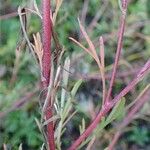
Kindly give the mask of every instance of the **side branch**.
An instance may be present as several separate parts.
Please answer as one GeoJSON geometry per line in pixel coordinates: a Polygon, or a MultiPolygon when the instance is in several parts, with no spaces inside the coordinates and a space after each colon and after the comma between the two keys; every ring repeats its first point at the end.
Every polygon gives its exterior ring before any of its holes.
{"type": "Polygon", "coordinates": [[[115,57],[115,60],[113,68],[112,75],[109,88],[108,93],[106,99],[105,103],[106,102],[107,103],[109,101],[111,94],[114,82],[115,82],[116,75],[118,64],[120,57],[122,47],[123,39],[124,32],[125,26],[126,13],[127,9],[127,0],[124,0],[122,3],[122,14],[120,22],[120,25],[118,33],[118,38],[117,49],[115,57]]]}
{"type": "Polygon", "coordinates": [[[113,100],[107,103],[105,103],[101,110],[93,121],[89,126],[83,133],[71,146],[68,150],[76,150],[79,145],[90,135],[100,122],[102,118],[103,117],[107,115],[107,114],[111,109],[112,108],[117,104],[115,103],[118,103],[121,99],[123,97],[129,92],[136,86],[138,82],[140,82],[143,78],[150,70],[150,60],[147,61],[147,62],[140,71],[131,83],[122,90],[113,100]]]}

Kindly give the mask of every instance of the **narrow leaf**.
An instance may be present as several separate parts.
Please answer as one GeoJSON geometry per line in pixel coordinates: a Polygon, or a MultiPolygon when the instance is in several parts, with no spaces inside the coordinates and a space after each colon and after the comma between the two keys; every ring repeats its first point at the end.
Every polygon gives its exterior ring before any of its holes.
{"type": "MultiPolygon", "coordinates": [[[[69,73],[70,64],[70,60],[68,57],[65,61],[64,68],[66,69],[63,70],[62,77],[62,86],[65,87],[66,87],[68,83],[69,73]]],[[[66,94],[66,90],[63,88],[62,87],[61,98],[61,109],[63,109],[65,101],[66,94]]]]}
{"type": "Polygon", "coordinates": [[[94,44],[93,44],[85,30],[81,23],[79,19],[78,20],[80,28],[81,31],[87,42],[89,46],[89,49],[92,54],[93,57],[98,64],[99,66],[100,64],[100,62],[97,54],[96,51],[94,44]]]}
{"type": "Polygon", "coordinates": [[[93,57],[93,55],[91,51],[83,46],[82,44],[73,38],[71,37],[68,38],[71,40],[84,50],[93,57]]]}
{"type": "Polygon", "coordinates": [[[56,115],[52,117],[47,120],[43,123],[43,127],[44,126],[50,123],[51,122],[53,122],[60,118],[60,116],[58,115],[56,115]]]}
{"type": "Polygon", "coordinates": [[[89,49],[92,53],[92,54],[96,56],[97,55],[96,52],[95,48],[87,33],[86,32],[79,19],[78,20],[80,28],[80,29],[88,44],[90,49],[89,49]]]}
{"type": "Polygon", "coordinates": [[[75,84],[71,92],[72,97],[74,97],[78,89],[82,83],[83,81],[82,80],[78,80],[75,84]]]}
{"type": "Polygon", "coordinates": [[[100,59],[102,67],[104,68],[105,64],[105,59],[104,46],[104,42],[102,36],[101,36],[99,40],[100,46],[100,59]]]}
{"type": "Polygon", "coordinates": [[[42,15],[40,13],[36,0],[34,0],[34,7],[37,13],[40,17],[42,20],[42,15]]]}
{"type": "Polygon", "coordinates": [[[106,122],[106,126],[107,125],[113,121],[113,120],[118,119],[123,113],[124,115],[125,105],[125,99],[123,96],[122,100],[119,101],[115,106],[107,118],[105,124],[106,122]]]}

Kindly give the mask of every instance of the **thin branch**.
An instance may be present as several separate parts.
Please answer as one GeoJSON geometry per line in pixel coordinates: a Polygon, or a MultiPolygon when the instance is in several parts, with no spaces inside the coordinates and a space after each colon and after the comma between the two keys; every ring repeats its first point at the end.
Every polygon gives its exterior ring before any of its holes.
{"type": "Polygon", "coordinates": [[[100,54],[101,68],[100,73],[101,71],[102,85],[103,89],[102,87],[103,93],[103,98],[102,105],[103,105],[105,101],[106,89],[105,74],[105,57],[104,46],[104,42],[102,37],[101,36],[99,40],[100,46],[100,54]]]}
{"type": "Polygon", "coordinates": [[[34,91],[36,92],[31,92],[26,94],[25,96],[20,99],[15,101],[8,110],[4,111],[5,112],[0,112],[0,118],[3,118],[4,117],[11,112],[16,110],[23,106],[25,106],[23,105],[30,101],[32,97],[36,94],[37,90],[34,91]]]}
{"type": "Polygon", "coordinates": [[[4,20],[7,19],[18,16],[18,12],[14,12],[0,16],[0,20],[4,20]]]}
{"type": "MultiPolygon", "coordinates": [[[[78,79],[89,80],[93,79],[96,80],[101,80],[102,77],[98,74],[100,73],[83,74],[81,73],[75,73],[69,72],[71,76],[78,79]]],[[[130,70],[127,72],[128,71],[120,72],[117,74],[117,78],[125,78],[130,76],[134,76],[139,70],[138,68],[134,70],[130,70]]],[[[105,76],[105,78],[106,80],[110,80],[111,78],[111,74],[107,73],[105,76]]]]}
{"type": "Polygon", "coordinates": [[[109,102],[109,98],[110,98],[114,82],[115,82],[116,75],[118,64],[120,57],[122,46],[124,32],[125,26],[126,13],[127,9],[127,0],[123,1],[125,0],[123,0],[122,4],[122,8],[123,12],[122,10],[122,15],[121,17],[119,30],[118,35],[117,51],[116,52],[115,60],[112,73],[112,77],[111,79],[109,88],[105,103],[109,102]]]}
{"type": "Polygon", "coordinates": [[[107,103],[105,103],[101,110],[93,121],[83,133],[68,149],[69,150],[76,150],[79,145],[90,135],[100,122],[102,118],[103,117],[107,115],[107,114],[121,99],[123,97],[135,87],[143,78],[150,70],[150,60],[148,60],[146,64],[145,64],[137,75],[130,84],[123,89],[113,100],[107,103]]]}
{"type": "Polygon", "coordinates": [[[81,14],[81,21],[83,24],[84,26],[85,24],[86,17],[87,13],[89,4],[89,0],[84,0],[84,2],[81,14]]]}
{"type": "Polygon", "coordinates": [[[146,88],[142,94],[143,95],[141,95],[135,100],[136,102],[131,110],[122,122],[117,128],[117,131],[114,136],[111,143],[110,144],[108,148],[110,150],[112,150],[117,142],[119,138],[122,133],[123,132],[121,132],[123,128],[124,128],[133,120],[135,115],[139,110],[145,103],[146,102],[149,100],[150,92],[150,83],[146,88]]]}
{"type": "MultiPolygon", "coordinates": [[[[0,16],[0,20],[6,20],[11,18],[18,17],[19,16],[18,12],[13,12],[8,14],[2,15],[0,16]]],[[[42,18],[42,17],[39,11],[30,9],[31,8],[23,8],[27,11],[25,13],[21,13],[21,15],[24,15],[28,13],[33,13],[37,15],[41,18],[42,18]]]]}

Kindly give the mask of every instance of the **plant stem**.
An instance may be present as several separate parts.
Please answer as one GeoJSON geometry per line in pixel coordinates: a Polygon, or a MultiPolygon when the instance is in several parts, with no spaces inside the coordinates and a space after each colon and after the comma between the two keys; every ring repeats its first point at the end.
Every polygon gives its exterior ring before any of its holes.
{"type": "MultiPolygon", "coordinates": [[[[52,27],[52,23],[50,17],[50,12],[51,14],[50,8],[51,10],[50,4],[50,0],[42,0],[42,8],[43,18],[42,22],[43,26],[43,34],[42,38],[43,46],[43,53],[42,64],[42,68],[41,72],[42,72],[41,78],[43,87],[44,89],[48,87],[50,79],[50,75],[51,69],[50,71],[51,65],[51,39],[52,33],[51,29],[52,27]]],[[[50,150],[55,150],[54,132],[54,129],[53,122],[51,122],[47,124],[47,134],[48,146],[50,150]]],[[[47,120],[53,116],[53,111],[51,107],[51,102],[49,99],[49,104],[47,105],[47,109],[45,113],[45,116],[46,120],[47,120]]],[[[46,91],[45,96],[46,98],[47,93],[46,91]]]]}
{"type": "Polygon", "coordinates": [[[129,112],[128,114],[119,126],[117,126],[117,131],[114,136],[108,148],[108,150],[110,150],[114,149],[114,147],[117,142],[119,138],[122,133],[123,128],[124,128],[133,120],[135,115],[144,104],[149,100],[150,92],[150,83],[146,88],[146,89],[142,94],[141,96],[136,99],[136,103],[129,112]]]}
{"type": "Polygon", "coordinates": [[[48,88],[47,87],[49,84],[50,74],[51,58],[51,34],[52,36],[51,28],[52,22],[51,24],[50,13],[50,0],[44,0],[42,1],[43,3],[43,18],[42,22],[43,26],[43,35],[42,39],[43,45],[43,52],[42,69],[42,82],[44,86],[44,88],[48,88]]]}
{"type": "Polygon", "coordinates": [[[150,60],[148,60],[146,64],[145,64],[137,75],[132,82],[128,84],[129,85],[125,87],[113,100],[107,103],[105,103],[101,110],[93,121],[89,126],[77,140],[70,146],[68,150],[76,150],[79,145],[90,135],[100,122],[102,118],[103,117],[107,115],[107,114],[110,110],[110,109],[114,107],[116,103],[118,103],[121,99],[123,97],[129,92],[136,86],[138,82],[140,82],[145,75],[150,71],[150,60]]]}
{"type": "Polygon", "coordinates": [[[116,75],[118,64],[120,57],[122,47],[123,39],[124,32],[125,26],[126,13],[127,9],[127,0],[124,0],[122,3],[122,14],[120,22],[120,28],[119,26],[118,36],[117,49],[115,57],[115,60],[113,68],[112,75],[109,88],[107,96],[105,102],[106,103],[109,101],[111,94],[113,86],[116,76],[116,75]]]}

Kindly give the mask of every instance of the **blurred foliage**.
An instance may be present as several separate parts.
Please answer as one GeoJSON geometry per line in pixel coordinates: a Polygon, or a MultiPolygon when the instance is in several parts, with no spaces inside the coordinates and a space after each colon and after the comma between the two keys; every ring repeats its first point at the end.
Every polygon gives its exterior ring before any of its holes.
{"type": "MultiPolygon", "coordinates": [[[[0,95],[0,112],[10,108],[14,101],[25,95],[25,93],[34,89],[36,84],[40,78],[39,70],[27,46],[22,49],[21,56],[18,66],[17,76],[15,81],[12,85],[11,82],[12,74],[16,57],[15,53],[17,44],[22,37],[20,27],[20,23],[18,17],[14,17],[6,19],[0,21],[0,95]]],[[[150,57],[150,29],[149,25],[150,21],[150,0],[132,0],[128,10],[127,24],[122,59],[125,58],[127,63],[124,66],[123,70],[139,66],[148,58],[150,57]],[[135,27],[141,23],[142,25],[137,28],[135,27]],[[134,66],[130,66],[131,63],[134,66]]],[[[12,112],[2,119],[0,117],[0,149],[2,149],[3,142],[14,149],[18,149],[19,145],[23,143],[23,149],[39,149],[43,142],[44,142],[39,131],[34,118],[39,116],[38,103],[34,104],[32,102],[33,99],[38,99],[39,95],[31,99],[30,105],[30,109],[25,105],[23,109],[12,112]]],[[[83,52],[83,51],[69,40],[68,37],[73,37],[76,39],[81,39],[77,18],[81,16],[84,1],[78,0],[68,1],[70,0],[64,0],[61,8],[59,12],[55,28],[57,32],[61,44],[65,47],[66,51],[65,56],[69,55],[73,58],[77,55],[83,52]]],[[[111,0],[106,7],[106,8],[101,17],[96,24],[96,26],[91,32],[87,32],[98,49],[97,42],[99,35],[111,35],[111,33],[117,32],[120,12],[117,0],[111,0]]],[[[100,82],[88,81],[80,88],[84,89],[79,93],[78,97],[81,103],[87,104],[87,98],[90,94],[96,105],[101,97],[100,89],[100,82]]],[[[28,0],[0,0],[0,11],[1,15],[10,14],[8,13],[17,12],[18,5],[30,7],[32,6],[32,1],[28,0]]],[[[131,136],[127,140],[136,144],[144,146],[147,142],[149,133],[147,128],[136,127],[132,132],[131,136]]],[[[97,70],[97,67],[90,56],[84,56],[84,58],[79,61],[74,68],[81,73],[89,73],[97,70]]],[[[113,61],[116,48],[116,36],[112,36],[105,41],[106,65],[109,68],[113,61]]],[[[104,0],[90,0],[86,19],[85,20],[85,28],[87,28],[93,18],[103,6],[104,0]]],[[[29,13],[28,16],[28,33],[30,41],[33,42],[32,34],[38,32],[42,32],[40,19],[36,16],[29,13]]],[[[80,104],[81,109],[80,116],[72,119],[76,128],[81,122],[84,112],[84,117],[87,116],[86,112],[80,104]]],[[[131,93],[127,96],[129,100],[133,99],[143,86],[149,81],[149,77],[148,77],[140,84],[135,93],[131,93]]],[[[118,93],[126,84],[118,79],[116,82],[116,86],[113,92],[118,93]]],[[[76,132],[76,129],[71,126],[73,125],[68,125],[69,131],[66,137],[70,136],[70,132],[76,132]]],[[[69,143],[63,139],[63,144],[64,148],[69,143]]],[[[69,88],[76,82],[72,81],[74,83],[70,83],[69,88]]],[[[40,0],[38,0],[39,7],[40,9],[40,0]]],[[[130,80],[130,77],[125,80],[130,80]]],[[[81,40],[83,44],[85,41],[81,40]]]]}
{"type": "Polygon", "coordinates": [[[149,130],[147,128],[143,127],[139,128],[141,127],[133,127],[132,132],[131,130],[131,135],[129,136],[129,140],[133,143],[134,143],[140,146],[143,146],[149,142],[150,134],[149,130]]]}
{"type": "Polygon", "coordinates": [[[5,119],[4,123],[2,125],[1,130],[3,130],[3,133],[0,138],[0,142],[1,146],[4,142],[5,143],[9,145],[11,149],[17,149],[22,142],[22,144],[24,149],[32,148],[30,147],[37,149],[42,145],[42,136],[39,132],[35,123],[34,117],[35,117],[32,112],[31,116],[28,112],[23,110],[19,110],[9,114],[5,119]]]}

